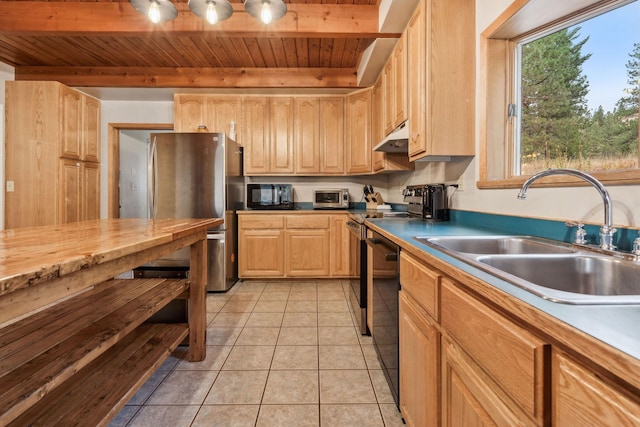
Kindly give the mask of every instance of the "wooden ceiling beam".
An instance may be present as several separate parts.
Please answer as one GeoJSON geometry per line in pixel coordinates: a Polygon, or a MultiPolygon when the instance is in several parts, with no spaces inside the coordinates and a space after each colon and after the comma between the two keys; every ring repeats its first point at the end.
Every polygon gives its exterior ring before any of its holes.
{"type": "Polygon", "coordinates": [[[248,14],[241,4],[233,3],[234,13],[230,18],[212,26],[190,11],[187,3],[177,3],[178,16],[175,20],[155,25],[151,24],[145,16],[137,12],[129,2],[93,2],[72,0],[68,1],[0,1],[0,34],[11,35],[80,35],[84,36],[101,35],[122,37],[176,34],[210,33],[218,37],[264,37],[359,38],[396,37],[400,34],[379,33],[378,5],[288,4],[288,12],[283,18],[269,25],[265,25],[248,14]]]}
{"type": "Polygon", "coordinates": [[[15,69],[15,80],[54,80],[70,86],[81,87],[133,87],[156,88],[273,88],[277,87],[290,88],[357,88],[356,68],[346,68],[208,68],[164,67],[160,68],[146,67],[76,67],[22,66],[15,69]]]}

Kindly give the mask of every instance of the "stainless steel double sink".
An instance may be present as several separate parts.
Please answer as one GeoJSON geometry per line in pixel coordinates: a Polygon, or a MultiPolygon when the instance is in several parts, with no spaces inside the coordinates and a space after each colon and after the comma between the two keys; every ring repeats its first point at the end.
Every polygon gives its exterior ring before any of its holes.
{"type": "Polygon", "coordinates": [[[442,251],[493,275],[544,298],[555,302],[573,304],[640,304],[640,263],[579,249],[563,243],[526,236],[462,236],[426,237],[416,236],[415,240],[442,251]]]}

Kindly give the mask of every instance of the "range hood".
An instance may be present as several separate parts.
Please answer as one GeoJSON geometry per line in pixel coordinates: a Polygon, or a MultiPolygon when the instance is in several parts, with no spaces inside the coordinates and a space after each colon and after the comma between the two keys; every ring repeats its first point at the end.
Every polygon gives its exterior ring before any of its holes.
{"type": "Polygon", "coordinates": [[[405,121],[395,129],[381,142],[374,147],[374,151],[377,151],[391,153],[408,153],[408,145],[409,133],[408,122],[405,121]]]}

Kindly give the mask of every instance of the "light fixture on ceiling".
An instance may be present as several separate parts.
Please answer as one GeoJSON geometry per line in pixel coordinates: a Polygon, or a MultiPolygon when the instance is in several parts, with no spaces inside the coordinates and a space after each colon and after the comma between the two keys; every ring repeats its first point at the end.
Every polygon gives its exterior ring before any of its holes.
{"type": "Polygon", "coordinates": [[[283,17],[287,11],[287,7],[283,0],[245,0],[244,5],[246,11],[253,17],[261,20],[264,24],[268,24],[283,17]]]}
{"type": "MultiPolygon", "coordinates": [[[[228,0],[188,0],[190,10],[196,15],[204,19],[210,24],[214,24],[218,22],[229,18],[233,13],[233,8],[228,0]]],[[[266,24],[281,19],[287,12],[287,7],[283,0],[244,0],[244,7],[248,14],[266,24]]],[[[148,17],[150,21],[156,24],[160,22],[168,21],[176,18],[178,14],[177,9],[170,0],[129,0],[135,9],[148,17]]]]}
{"type": "Polygon", "coordinates": [[[191,11],[196,15],[206,20],[209,24],[213,25],[220,21],[227,19],[232,15],[233,9],[230,3],[226,0],[189,0],[188,4],[191,11]]]}
{"type": "Polygon", "coordinates": [[[173,20],[177,17],[178,13],[176,8],[170,0],[130,0],[130,2],[137,11],[147,16],[151,22],[156,23],[173,20]]]}

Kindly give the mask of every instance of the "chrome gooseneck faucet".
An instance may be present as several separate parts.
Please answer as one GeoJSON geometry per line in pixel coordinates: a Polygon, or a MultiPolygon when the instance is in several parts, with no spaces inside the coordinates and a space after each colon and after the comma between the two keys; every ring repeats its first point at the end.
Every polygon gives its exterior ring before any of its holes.
{"type": "Polygon", "coordinates": [[[558,168],[546,170],[535,174],[525,181],[517,197],[522,200],[526,199],[526,193],[530,185],[535,181],[540,178],[553,175],[568,175],[580,178],[589,183],[598,191],[602,199],[604,206],[604,223],[600,229],[600,247],[602,250],[611,251],[615,250],[613,243],[614,236],[616,231],[612,224],[612,204],[610,196],[603,184],[599,180],[584,172],[578,170],[558,168]]]}

